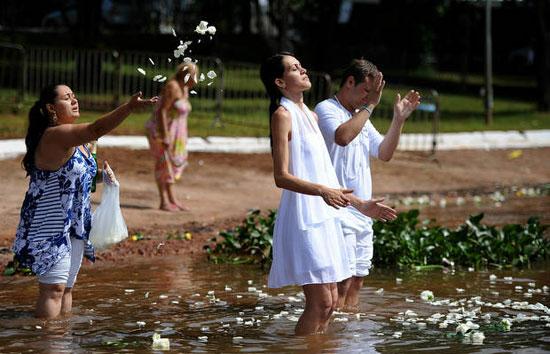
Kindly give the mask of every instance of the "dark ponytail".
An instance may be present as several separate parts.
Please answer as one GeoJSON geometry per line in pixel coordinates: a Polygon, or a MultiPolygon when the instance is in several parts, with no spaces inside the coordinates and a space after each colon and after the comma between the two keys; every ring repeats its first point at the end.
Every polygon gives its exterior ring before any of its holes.
{"type": "Polygon", "coordinates": [[[269,113],[269,120],[270,142],[272,147],[271,121],[271,117],[275,111],[280,105],[280,100],[282,97],[282,93],[275,83],[276,78],[282,78],[285,70],[283,60],[285,56],[289,56],[294,57],[293,53],[281,52],[270,57],[263,62],[260,69],[260,76],[270,100],[269,113]]]}
{"type": "Polygon", "coordinates": [[[25,139],[26,149],[27,151],[22,161],[22,165],[28,175],[30,174],[35,165],[35,155],[36,149],[46,129],[51,126],[55,125],[55,122],[51,119],[46,106],[48,104],[54,104],[57,96],[57,87],[60,86],[56,84],[54,85],[49,85],[43,88],[40,94],[40,97],[31,108],[29,112],[29,116],[27,133],[25,139]]]}

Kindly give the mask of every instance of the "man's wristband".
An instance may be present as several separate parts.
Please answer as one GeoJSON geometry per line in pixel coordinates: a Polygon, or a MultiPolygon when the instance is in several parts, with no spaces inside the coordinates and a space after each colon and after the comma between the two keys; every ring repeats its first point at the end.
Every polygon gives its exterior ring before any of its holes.
{"type": "Polygon", "coordinates": [[[369,116],[373,114],[372,113],[373,109],[368,106],[370,105],[366,104],[361,106],[356,110],[356,113],[358,113],[364,110],[366,110],[369,114],[369,116]]]}

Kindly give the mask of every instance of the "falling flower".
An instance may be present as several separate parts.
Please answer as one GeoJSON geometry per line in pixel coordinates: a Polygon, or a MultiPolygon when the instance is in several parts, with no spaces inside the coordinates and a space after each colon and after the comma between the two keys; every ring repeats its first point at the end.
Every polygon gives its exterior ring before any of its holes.
{"type": "Polygon", "coordinates": [[[145,76],[146,75],[146,71],[145,70],[141,68],[137,68],[137,71],[143,75],[145,76]]]}
{"type": "Polygon", "coordinates": [[[190,94],[195,95],[198,93],[194,90],[192,90],[191,89],[190,94]]]}
{"type": "Polygon", "coordinates": [[[165,76],[161,77],[159,80],[158,78],[158,82],[163,82],[167,80],[167,78],[168,77],[165,76]]]}
{"type": "Polygon", "coordinates": [[[209,79],[213,79],[217,77],[217,75],[213,70],[209,70],[211,71],[208,71],[207,76],[209,79]]]}
{"type": "Polygon", "coordinates": [[[199,25],[196,26],[195,32],[200,34],[202,35],[206,34],[206,33],[208,29],[208,22],[206,21],[200,21],[199,25]]]}
{"type": "Polygon", "coordinates": [[[207,86],[210,86],[214,83],[212,81],[208,83],[207,86]]]}
{"type": "Polygon", "coordinates": [[[155,75],[152,80],[155,81],[157,81],[163,77],[163,75],[162,75],[158,74],[160,75],[155,75]]]}
{"type": "Polygon", "coordinates": [[[151,64],[154,65],[155,65],[154,61],[149,57],[148,59],[151,64]]]}
{"type": "Polygon", "coordinates": [[[171,62],[171,58],[169,58],[167,60],[169,64],[171,62]]]}
{"type": "Polygon", "coordinates": [[[192,41],[187,41],[185,42],[181,41],[177,48],[174,51],[174,57],[177,58],[184,55],[185,51],[187,50],[192,41]]]}
{"type": "Polygon", "coordinates": [[[200,83],[201,82],[205,80],[205,75],[202,73],[201,72],[199,79],[200,83]]]}
{"type": "Polygon", "coordinates": [[[170,29],[172,30],[172,34],[174,37],[178,37],[177,36],[176,32],[174,28],[170,29]]]}

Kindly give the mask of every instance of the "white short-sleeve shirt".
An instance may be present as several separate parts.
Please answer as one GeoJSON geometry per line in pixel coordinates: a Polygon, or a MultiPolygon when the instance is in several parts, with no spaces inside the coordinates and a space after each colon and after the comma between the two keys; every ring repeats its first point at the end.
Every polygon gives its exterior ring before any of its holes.
{"type": "MultiPolygon", "coordinates": [[[[315,111],[319,119],[318,123],[323,136],[339,181],[342,186],[349,189],[353,189],[353,194],[363,199],[372,199],[372,184],[370,168],[370,156],[378,158],[379,147],[383,139],[383,137],[376,129],[368,119],[361,132],[345,147],[338,145],[335,141],[335,133],[338,127],[343,123],[351,119],[352,113],[345,109],[334,97],[325,100],[321,102],[315,107],[315,111]]],[[[361,215],[352,208],[350,208],[357,216],[361,215]]]]}

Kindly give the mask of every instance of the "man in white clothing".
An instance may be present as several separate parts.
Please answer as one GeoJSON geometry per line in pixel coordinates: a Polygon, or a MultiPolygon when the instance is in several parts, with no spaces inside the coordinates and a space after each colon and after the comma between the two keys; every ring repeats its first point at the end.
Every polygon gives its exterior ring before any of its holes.
{"type": "MultiPolygon", "coordinates": [[[[385,83],[382,73],[369,61],[361,59],[352,61],[351,65],[345,70],[338,92],[332,97],[323,101],[316,106],[315,111],[319,118],[319,125],[322,132],[341,186],[347,189],[352,189],[357,196],[367,200],[372,198],[372,186],[369,159],[371,156],[387,162],[391,159],[398,143],[402,128],[406,120],[421,102],[419,92],[411,91],[403,98],[398,94],[395,99],[393,119],[385,137],[378,132],[369,119],[374,109],[379,103],[385,83]]],[[[356,309],[359,301],[359,292],[363,284],[363,278],[368,275],[373,254],[373,241],[372,220],[350,207],[342,223],[351,268],[354,276],[338,283],[338,308],[356,309]]]]}

